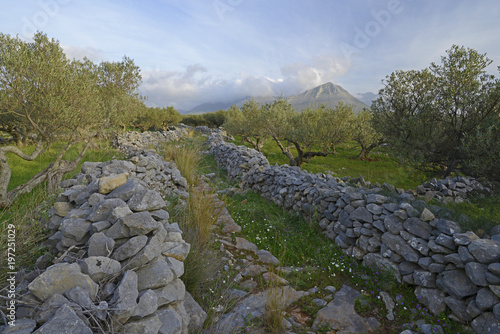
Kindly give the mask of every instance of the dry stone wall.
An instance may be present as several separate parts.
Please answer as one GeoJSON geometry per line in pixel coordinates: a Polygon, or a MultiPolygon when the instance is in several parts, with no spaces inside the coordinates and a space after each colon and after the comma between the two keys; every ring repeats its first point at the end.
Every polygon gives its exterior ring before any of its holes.
{"type": "MultiPolygon", "coordinates": [[[[43,255],[37,260],[36,267],[43,270],[25,275],[18,286],[25,305],[17,309],[18,323],[24,329],[23,333],[161,333],[188,333],[188,329],[196,331],[204,322],[206,314],[187,292],[180,278],[184,272],[184,261],[191,247],[182,239],[182,232],[176,222],[170,222],[165,200],[171,193],[186,198],[187,183],[172,163],[166,162],[153,150],[146,150],[136,147],[133,156],[127,161],[116,160],[100,163],[85,162],[82,171],[73,178],[62,182],[63,191],[42,222],[53,234],[45,244],[51,251],[43,255]]],[[[15,332],[20,326],[6,328],[6,333],[15,332]]]]}
{"type": "Polygon", "coordinates": [[[419,195],[429,198],[436,197],[444,201],[462,201],[469,192],[486,192],[490,190],[471,178],[449,178],[445,180],[432,180],[414,191],[389,191],[396,188],[390,185],[364,187],[354,186],[328,174],[312,174],[295,167],[270,165],[264,155],[254,150],[222,141],[219,135],[211,135],[208,140],[210,149],[219,165],[227,169],[230,177],[241,179],[240,187],[252,190],[286,209],[295,211],[318,222],[325,235],[351,255],[370,267],[391,270],[399,281],[415,286],[415,294],[435,315],[449,309],[451,319],[462,322],[468,322],[477,333],[491,333],[500,331],[500,227],[494,228],[490,236],[481,238],[471,231],[462,231],[458,223],[450,220],[436,218],[437,207],[427,206],[423,200],[414,199],[419,195]]]}

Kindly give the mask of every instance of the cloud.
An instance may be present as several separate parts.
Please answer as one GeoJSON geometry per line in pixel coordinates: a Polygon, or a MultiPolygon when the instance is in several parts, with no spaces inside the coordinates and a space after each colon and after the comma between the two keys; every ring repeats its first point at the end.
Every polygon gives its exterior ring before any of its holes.
{"type": "Polygon", "coordinates": [[[189,110],[195,106],[205,102],[231,102],[251,96],[266,96],[291,95],[299,93],[330,81],[335,82],[337,77],[344,75],[349,68],[349,64],[340,60],[333,56],[323,56],[312,59],[309,63],[295,63],[287,65],[281,68],[282,78],[273,78],[266,76],[239,74],[237,78],[223,80],[214,78],[206,67],[200,64],[189,65],[182,71],[151,70],[142,72],[143,82],[139,91],[148,98],[147,104],[151,106],[164,106],[171,105],[182,110],[189,110]]]}
{"type": "Polygon", "coordinates": [[[335,82],[337,77],[343,76],[348,70],[350,66],[349,62],[346,61],[331,55],[325,55],[325,56],[313,58],[309,63],[295,63],[284,66],[281,69],[284,79],[285,86],[287,86],[288,90],[307,90],[327,82],[335,82]]]}

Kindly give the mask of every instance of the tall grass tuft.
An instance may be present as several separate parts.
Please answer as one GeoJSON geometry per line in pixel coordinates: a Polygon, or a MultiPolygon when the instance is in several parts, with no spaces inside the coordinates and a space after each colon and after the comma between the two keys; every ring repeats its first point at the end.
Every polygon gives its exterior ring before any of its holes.
{"type": "Polygon", "coordinates": [[[221,268],[220,261],[213,245],[214,238],[211,238],[211,232],[215,223],[216,223],[221,209],[216,209],[215,196],[214,191],[201,185],[200,186],[191,188],[185,209],[176,216],[183,231],[183,236],[185,241],[192,245],[188,257],[184,260],[185,268],[185,273],[182,277],[186,286],[187,290],[194,294],[199,291],[203,290],[207,283],[217,275],[217,271],[221,268]]]}
{"type": "Polygon", "coordinates": [[[52,205],[55,198],[53,195],[49,195],[44,187],[41,186],[34,189],[32,192],[19,196],[11,206],[0,211],[0,261],[3,265],[0,274],[0,282],[5,282],[7,272],[17,271],[30,266],[34,263],[39,256],[43,254],[44,250],[40,243],[48,238],[48,231],[42,225],[39,218],[45,214],[52,205]],[[8,270],[4,267],[7,263],[6,259],[9,240],[8,239],[7,229],[9,225],[15,225],[15,270],[8,270]]]}
{"type": "Polygon", "coordinates": [[[195,186],[199,184],[199,178],[196,173],[198,167],[201,160],[201,156],[199,152],[199,146],[193,142],[186,142],[188,141],[178,144],[165,145],[162,149],[164,155],[166,160],[174,161],[182,175],[186,178],[187,182],[191,185],[195,185],[195,186]]]}

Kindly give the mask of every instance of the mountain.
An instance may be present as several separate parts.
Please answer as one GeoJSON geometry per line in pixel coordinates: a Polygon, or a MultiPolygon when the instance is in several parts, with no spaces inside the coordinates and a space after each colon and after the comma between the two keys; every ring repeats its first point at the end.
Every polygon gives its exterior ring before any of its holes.
{"type": "Polygon", "coordinates": [[[343,102],[345,104],[352,105],[354,110],[356,113],[360,111],[364,108],[368,108],[369,106],[357,99],[342,87],[329,82],[297,95],[294,95],[287,98],[287,99],[297,111],[301,111],[309,106],[316,107],[321,104],[327,107],[335,107],[339,102],[343,102]]]}
{"type": "MultiPolygon", "coordinates": [[[[321,104],[327,107],[335,107],[339,101],[353,106],[355,114],[364,108],[369,108],[369,104],[366,104],[356,98],[343,88],[330,82],[329,82],[297,95],[292,95],[284,98],[292,104],[296,111],[301,111],[309,106],[316,107],[321,104]]],[[[238,101],[225,103],[218,103],[212,102],[202,104],[185,113],[194,114],[208,112],[213,112],[222,109],[227,110],[231,105],[236,104],[241,108],[245,102],[253,98],[257,102],[261,104],[271,103],[279,97],[273,96],[258,97],[249,97],[238,101]]]]}
{"type": "Polygon", "coordinates": [[[368,93],[360,93],[355,95],[355,97],[361,101],[369,106],[371,106],[372,102],[379,97],[378,96],[378,95],[371,92],[366,92],[368,93]]]}
{"type": "Polygon", "coordinates": [[[209,112],[213,112],[223,109],[221,110],[226,110],[231,106],[238,103],[241,100],[236,100],[238,101],[226,102],[207,102],[199,105],[186,112],[182,112],[182,114],[200,114],[209,112]]]}

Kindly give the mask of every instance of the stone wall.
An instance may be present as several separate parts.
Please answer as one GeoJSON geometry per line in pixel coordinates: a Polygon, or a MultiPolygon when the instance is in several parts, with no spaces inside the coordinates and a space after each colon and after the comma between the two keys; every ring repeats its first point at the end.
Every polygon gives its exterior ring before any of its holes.
{"type": "Polygon", "coordinates": [[[18,286],[24,306],[18,307],[16,326],[7,328],[5,334],[24,328],[26,333],[79,333],[186,333],[190,330],[196,330],[202,325],[206,315],[186,290],[180,278],[184,272],[184,261],[191,247],[182,239],[182,232],[177,224],[169,221],[169,213],[163,209],[166,205],[165,198],[172,194],[183,197],[187,196],[187,183],[172,163],[166,162],[152,150],[142,150],[137,146],[132,157],[125,161],[116,160],[100,163],[85,162],[82,171],[73,178],[62,182],[63,191],[57,198],[54,206],[42,221],[53,233],[45,244],[51,251],[41,256],[35,266],[43,270],[23,276],[18,286]]]}
{"type": "Polygon", "coordinates": [[[481,238],[471,231],[462,231],[458,223],[445,219],[435,218],[440,208],[427,205],[425,201],[414,197],[421,195],[430,199],[435,197],[444,201],[461,201],[471,192],[485,192],[490,191],[472,178],[450,178],[446,180],[432,180],[413,191],[398,190],[388,184],[363,187],[359,183],[367,184],[364,180],[356,179],[358,186],[327,174],[311,174],[296,167],[282,166],[271,166],[262,154],[254,150],[221,141],[220,136],[212,135],[209,139],[210,150],[220,166],[227,169],[230,177],[241,179],[240,187],[252,190],[286,209],[295,211],[310,219],[315,219],[325,234],[348,254],[360,260],[371,267],[391,270],[400,282],[405,282],[416,287],[415,293],[430,310],[437,314],[448,309],[452,312],[449,318],[462,322],[470,322],[474,330],[479,333],[500,331],[500,227],[494,228],[491,236],[481,238]]]}

